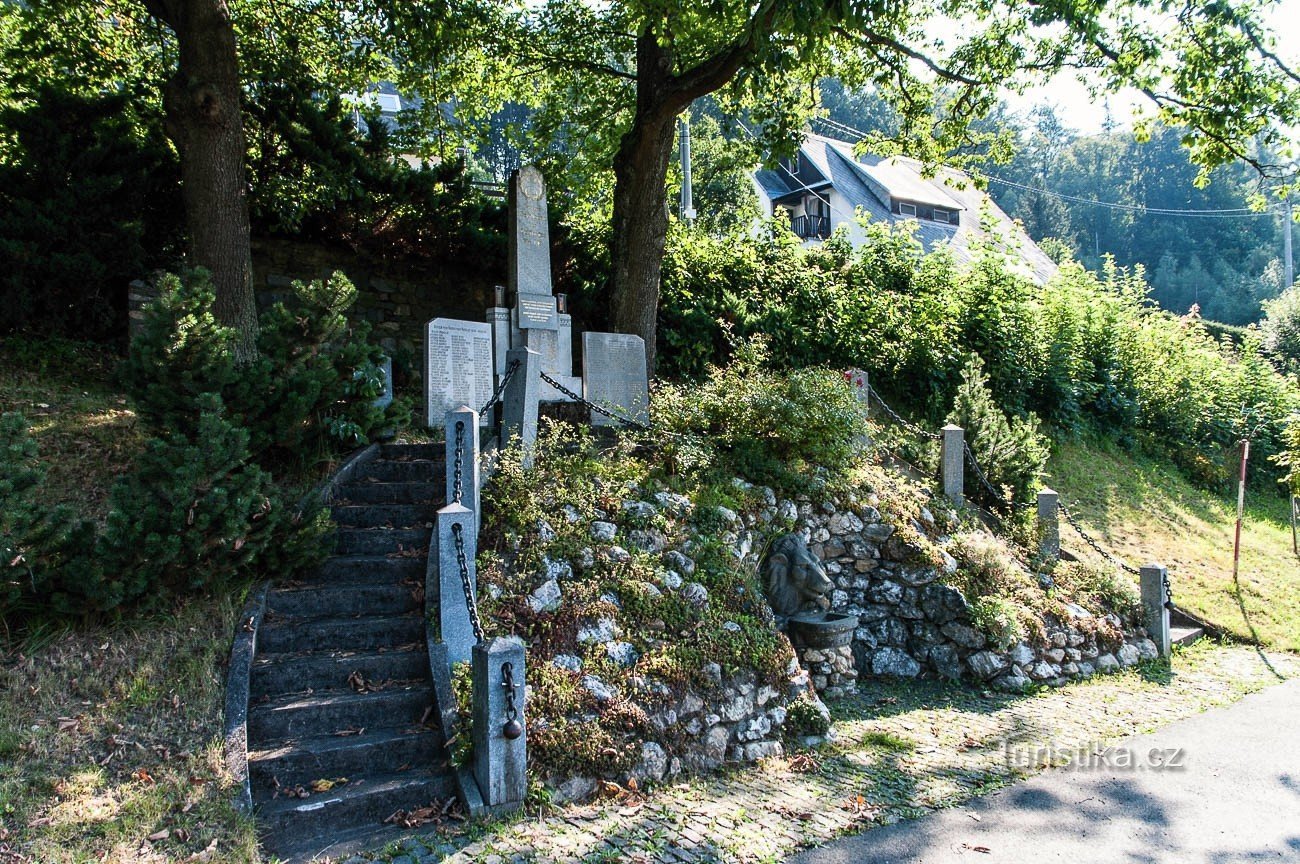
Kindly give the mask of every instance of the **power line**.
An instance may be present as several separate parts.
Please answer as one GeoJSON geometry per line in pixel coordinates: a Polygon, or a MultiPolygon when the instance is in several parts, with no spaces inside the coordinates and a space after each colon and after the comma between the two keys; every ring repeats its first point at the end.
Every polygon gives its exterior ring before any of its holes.
{"type": "MultiPolygon", "coordinates": [[[[1272,208],[1259,211],[1248,208],[1216,209],[1184,209],[1151,207],[1110,202],[1062,193],[1005,179],[978,169],[970,173],[987,181],[1072,203],[1094,206],[1145,215],[1175,216],[1193,218],[1253,218],[1263,216],[1274,216],[1280,213],[1280,209],[1272,208]]],[[[858,142],[868,137],[866,133],[829,118],[813,118],[842,134],[857,137],[858,142]]]]}

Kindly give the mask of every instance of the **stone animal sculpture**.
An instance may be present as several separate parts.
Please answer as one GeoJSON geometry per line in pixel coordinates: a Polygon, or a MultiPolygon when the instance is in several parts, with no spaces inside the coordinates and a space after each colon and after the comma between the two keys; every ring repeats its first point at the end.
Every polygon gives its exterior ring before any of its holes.
{"type": "Polygon", "coordinates": [[[765,595],[777,618],[783,620],[800,613],[828,611],[830,605],[829,593],[835,588],[817,558],[811,553],[801,535],[792,533],[779,538],[771,545],[763,570],[765,595]]]}

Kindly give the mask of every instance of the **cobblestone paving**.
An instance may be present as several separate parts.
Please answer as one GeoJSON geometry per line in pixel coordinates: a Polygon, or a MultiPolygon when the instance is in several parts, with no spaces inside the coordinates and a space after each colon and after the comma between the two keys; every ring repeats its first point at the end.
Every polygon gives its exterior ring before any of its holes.
{"type": "Polygon", "coordinates": [[[767,761],[757,767],[656,789],[644,801],[608,800],[473,828],[462,834],[408,839],[385,852],[348,859],[347,863],[428,864],[435,862],[630,862],[634,864],[778,861],[793,852],[842,835],[951,806],[1041,770],[1049,752],[1071,752],[1153,729],[1300,674],[1300,660],[1291,655],[1264,655],[1247,647],[1203,647],[1181,652],[1169,667],[1156,664],[1028,696],[1012,696],[926,682],[902,683],[864,682],[855,694],[832,704],[837,741],[809,755],[767,761]]]}

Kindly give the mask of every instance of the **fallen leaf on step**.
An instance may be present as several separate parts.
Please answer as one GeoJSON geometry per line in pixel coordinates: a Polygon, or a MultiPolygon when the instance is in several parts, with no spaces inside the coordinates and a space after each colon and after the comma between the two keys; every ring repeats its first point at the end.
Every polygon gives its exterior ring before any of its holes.
{"type": "Polygon", "coordinates": [[[991,850],[989,847],[976,845],[971,845],[963,842],[960,847],[984,854],[991,854],[991,850]]]}
{"type": "Polygon", "coordinates": [[[328,791],[336,786],[346,784],[349,778],[341,777],[340,778],[328,779],[323,778],[312,781],[310,787],[313,792],[319,793],[328,791]]]}

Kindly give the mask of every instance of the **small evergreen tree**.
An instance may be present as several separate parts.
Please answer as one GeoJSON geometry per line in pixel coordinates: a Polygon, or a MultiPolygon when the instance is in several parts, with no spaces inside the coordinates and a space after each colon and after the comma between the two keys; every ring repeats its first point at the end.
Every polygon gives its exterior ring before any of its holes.
{"type": "Polygon", "coordinates": [[[991,504],[1028,500],[1035,493],[1048,457],[1047,441],[1037,430],[1037,422],[1032,416],[1027,420],[1016,417],[1008,418],[996,404],[989,389],[982,359],[973,353],[965,363],[948,422],[962,427],[971,452],[993,486],[999,490],[1001,501],[994,500],[981,485],[973,470],[966,471],[966,494],[975,500],[991,504]]]}

